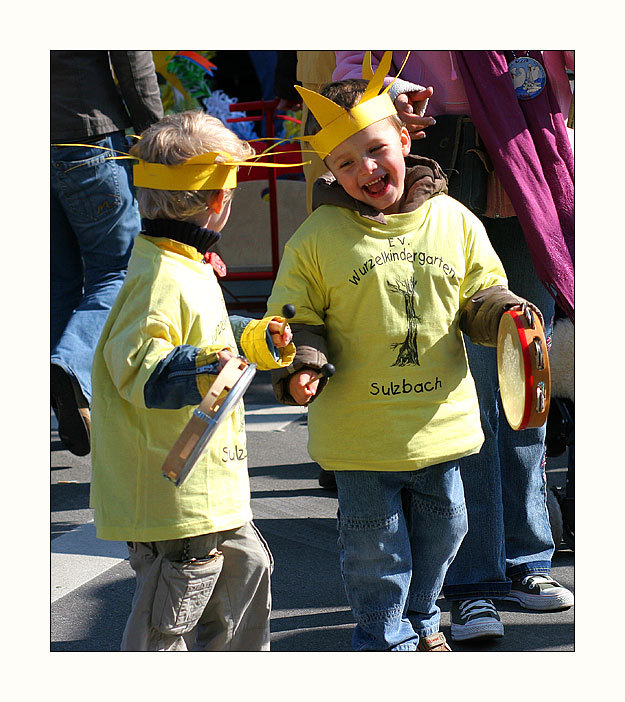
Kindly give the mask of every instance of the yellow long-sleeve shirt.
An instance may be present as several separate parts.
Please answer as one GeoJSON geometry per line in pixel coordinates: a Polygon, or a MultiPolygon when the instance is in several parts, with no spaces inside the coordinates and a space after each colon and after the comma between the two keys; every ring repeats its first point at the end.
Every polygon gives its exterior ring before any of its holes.
{"type": "MultiPolygon", "coordinates": [[[[155,368],[172,350],[185,344],[203,349],[203,355],[226,348],[236,353],[237,347],[220,288],[211,266],[203,264],[195,248],[167,240],[157,241],[137,236],[127,275],[102,332],[93,363],[91,504],[99,539],[146,541],[173,539],[236,528],[252,519],[243,408],[242,401],[214,436],[185,482],[179,489],[161,475],[162,464],[196,407],[192,406],[173,409],[147,408],[144,390],[155,368]]],[[[243,354],[262,369],[288,364],[292,354],[274,362],[266,347],[262,349],[267,320],[255,320],[247,325],[241,340],[243,354]]],[[[207,386],[209,375],[197,385],[207,386]]]]}

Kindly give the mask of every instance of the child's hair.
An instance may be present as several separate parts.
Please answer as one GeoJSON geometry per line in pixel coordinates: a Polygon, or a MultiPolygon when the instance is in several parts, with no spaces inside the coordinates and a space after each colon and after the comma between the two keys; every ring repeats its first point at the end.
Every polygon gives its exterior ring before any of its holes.
{"type": "MultiPolygon", "coordinates": [[[[168,115],[146,129],[139,140],[130,150],[130,154],[149,162],[170,165],[179,165],[194,156],[213,151],[223,151],[236,160],[241,160],[252,155],[254,151],[247,142],[243,141],[218,119],[201,111],[187,111],[168,115]]],[[[217,190],[189,191],[176,191],[152,189],[137,187],[137,198],[141,215],[148,219],[175,219],[186,220],[205,210],[207,206],[207,196],[217,194],[217,190]]],[[[225,205],[229,200],[233,191],[226,190],[225,205]]],[[[227,160],[218,156],[217,162],[227,160]]]]}
{"type": "MultiPolygon", "coordinates": [[[[349,110],[356,105],[362,96],[369,82],[363,79],[346,79],[327,84],[320,89],[320,94],[336,103],[345,109],[349,110]]],[[[305,133],[307,136],[317,134],[321,129],[321,127],[311,111],[309,111],[305,125],[305,133]]],[[[388,118],[399,132],[403,124],[398,115],[394,114],[388,118]]]]}

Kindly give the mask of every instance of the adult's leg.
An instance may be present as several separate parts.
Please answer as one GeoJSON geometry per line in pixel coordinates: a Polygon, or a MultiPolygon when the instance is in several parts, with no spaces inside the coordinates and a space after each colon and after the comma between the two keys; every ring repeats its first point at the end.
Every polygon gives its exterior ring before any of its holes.
{"type": "Polygon", "coordinates": [[[50,351],[56,346],[74,310],[80,302],[82,294],[84,271],[78,241],[54,188],[50,188],[50,351]]]}
{"type": "MultiPolygon", "coordinates": [[[[469,532],[449,570],[444,591],[446,598],[458,600],[480,597],[505,597],[510,591],[512,577],[518,578],[524,568],[528,572],[535,568],[548,572],[553,549],[545,498],[544,451],[544,427],[516,432],[510,428],[500,402],[497,373],[496,350],[475,345],[465,338],[470,367],[476,384],[485,441],[479,453],[462,459],[461,464],[469,522],[469,532]]],[[[490,239],[506,270],[511,290],[537,305],[542,310],[548,336],[553,314],[553,300],[537,277],[518,220],[514,218],[495,220],[484,218],[484,222],[490,239]]]]}
{"type": "MultiPolygon", "coordinates": [[[[51,185],[55,199],[60,204],[73,232],[82,261],[82,277],[72,282],[82,285],[82,295],[69,318],[51,353],[51,362],[61,367],[75,382],[88,404],[91,398],[91,368],[94,352],[104,323],[125,277],[128,261],[135,236],[140,230],[140,219],[132,185],[130,165],[122,161],[110,160],[111,152],[96,147],[100,146],[121,151],[128,151],[124,134],[117,133],[108,136],[88,147],[51,147],[51,185]]],[[[58,299],[62,277],[67,278],[63,260],[58,257],[53,274],[53,298],[58,299]]],[[[71,259],[66,262],[71,277],[78,277],[75,248],[71,259]]],[[[59,235],[53,232],[52,238],[53,244],[59,235]]]]}
{"type": "MultiPolygon", "coordinates": [[[[501,466],[501,478],[505,537],[506,573],[509,579],[518,580],[528,574],[538,572],[549,573],[554,548],[546,500],[547,483],[546,479],[545,426],[515,432],[506,420],[499,394],[497,398],[500,407],[499,418],[498,448],[501,466]]],[[[537,276],[521,228],[516,217],[502,220],[485,220],[489,237],[506,270],[510,289],[539,307],[544,318],[546,338],[550,338],[554,309],[554,300],[537,276]]]]}
{"type": "Polygon", "coordinates": [[[495,349],[474,345],[465,335],[465,341],[470,368],[474,379],[480,407],[481,422],[485,440],[479,453],[460,459],[460,465],[468,518],[468,532],[448,570],[443,591],[446,599],[455,600],[500,596],[508,593],[511,584],[505,574],[505,542],[500,458],[498,447],[498,437],[500,422],[500,410],[498,400],[498,386],[495,349]]]}

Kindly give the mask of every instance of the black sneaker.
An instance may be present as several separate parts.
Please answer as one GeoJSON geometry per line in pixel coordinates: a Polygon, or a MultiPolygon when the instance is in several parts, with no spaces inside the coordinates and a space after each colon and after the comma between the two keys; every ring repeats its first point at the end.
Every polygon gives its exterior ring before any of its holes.
{"type": "Polygon", "coordinates": [[[58,431],[60,439],[66,448],[72,453],[79,456],[84,456],[90,453],[90,412],[87,404],[82,396],[82,392],[76,387],[73,380],[62,367],[56,364],[51,364],[50,378],[51,384],[51,403],[55,410],[58,420],[58,431]]]}
{"type": "Polygon", "coordinates": [[[337,487],[333,471],[328,471],[321,469],[318,477],[318,481],[320,486],[325,489],[332,489],[336,491],[337,487]]]}
{"type": "Polygon", "coordinates": [[[513,581],[510,593],[500,599],[515,601],[525,608],[542,611],[551,611],[570,608],[574,603],[574,594],[561,585],[547,574],[531,574],[518,581],[513,581]]]}
{"type": "Polygon", "coordinates": [[[504,634],[504,628],[493,602],[489,599],[470,599],[451,602],[451,636],[453,641],[463,641],[475,639],[494,638],[501,638],[504,634]]]}

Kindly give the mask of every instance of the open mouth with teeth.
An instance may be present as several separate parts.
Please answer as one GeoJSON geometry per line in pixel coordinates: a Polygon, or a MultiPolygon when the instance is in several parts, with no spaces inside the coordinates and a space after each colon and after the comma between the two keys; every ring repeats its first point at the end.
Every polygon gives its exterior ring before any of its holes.
{"type": "Polygon", "coordinates": [[[386,174],[362,186],[364,191],[368,194],[373,197],[378,197],[384,194],[388,188],[389,182],[389,176],[390,175],[386,174]]]}

